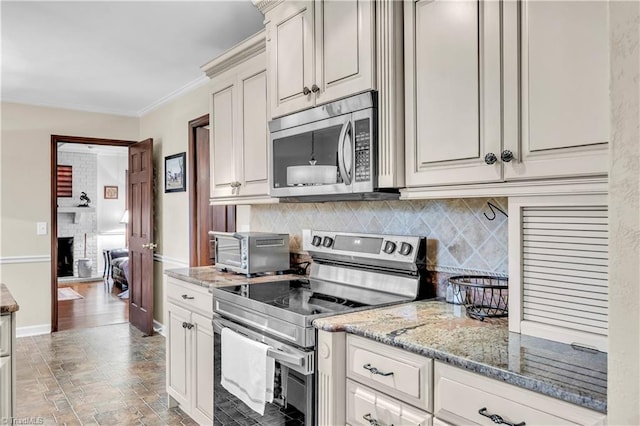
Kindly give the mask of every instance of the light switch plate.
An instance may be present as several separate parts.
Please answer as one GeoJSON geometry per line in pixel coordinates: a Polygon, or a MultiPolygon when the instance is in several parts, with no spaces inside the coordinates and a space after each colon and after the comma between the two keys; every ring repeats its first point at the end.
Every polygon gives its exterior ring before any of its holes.
{"type": "Polygon", "coordinates": [[[47,222],[37,222],[37,235],[46,235],[47,233],[47,222]]]}

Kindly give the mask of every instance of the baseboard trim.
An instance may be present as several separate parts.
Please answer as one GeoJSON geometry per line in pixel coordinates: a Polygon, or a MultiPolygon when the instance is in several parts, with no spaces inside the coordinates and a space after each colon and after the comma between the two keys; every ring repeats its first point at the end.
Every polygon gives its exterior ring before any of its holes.
{"type": "Polygon", "coordinates": [[[51,262],[51,255],[35,255],[33,256],[9,256],[0,258],[0,264],[13,264],[30,263],[34,263],[51,262]]]}
{"type": "Polygon", "coordinates": [[[166,337],[164,326],[163,324],[155,320],[153,320],[153,327],[155,332],[165,337],[166,337]]]}
{"type": "Polygon", "coordinates": [[[16,329],[16,337],[21,338],[19,337],[37,336],[35,335],[51,334],[51,324],[41,324],[41,325],[18,327],[16,329]]]}

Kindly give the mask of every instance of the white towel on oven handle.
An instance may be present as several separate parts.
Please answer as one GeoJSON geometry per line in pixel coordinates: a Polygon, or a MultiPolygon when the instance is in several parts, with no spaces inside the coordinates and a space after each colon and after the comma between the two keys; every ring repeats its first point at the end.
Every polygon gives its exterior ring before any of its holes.
{"type": "Polygon", "coordinates": [[[273,402],[273,393],[275,369],[275,360],[267,355],[269,346],[246,337],[226,327],[221,330],[221,383],[224,388],[237,397],[253,410],[263,416],[266,402],[273,402]]]}

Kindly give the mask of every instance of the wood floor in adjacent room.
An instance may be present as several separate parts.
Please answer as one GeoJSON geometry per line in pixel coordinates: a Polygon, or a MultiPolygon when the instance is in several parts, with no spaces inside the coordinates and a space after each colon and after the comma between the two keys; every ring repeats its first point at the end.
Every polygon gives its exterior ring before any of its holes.
{"type": "Polygon", "coordinates": [[[16,346],[16,378],[17,404],[14,424],[79,425],[174,425],[197,426],[180,408],[168,408],[167,403],[166,383],[165,338],[158,334],[147,337],[128,323],[62,331],[50,334],[18,338],[16,346]]]}
{"type": "Polygon", "coordinates": [[[70,287],[85,298],[78,299],[58,301],[58,331],[92,327],[128,322],[128,299],[121,299],[116,295],[122,291],[113,285],[110,291],[104,281],[68,284],[59,284],[59,287],[70,287]]]}

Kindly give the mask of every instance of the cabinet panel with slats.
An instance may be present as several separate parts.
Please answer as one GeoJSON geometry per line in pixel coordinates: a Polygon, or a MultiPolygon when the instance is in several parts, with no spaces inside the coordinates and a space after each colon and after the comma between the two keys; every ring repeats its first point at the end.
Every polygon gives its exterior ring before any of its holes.
{"type": "Polygon", "coordinates": [[[608,214],[605,197],[589,197],[545,197],[529,198],[515,202],[509,218],[516,223],[510,224],[510,250],[517,263],[510,272],[511,284],[516,288],[509,295],[517,298],[509,305],[517,307],[509,313],[519,317],[510,319],[510,330],[547,338],[596,347],[605,351],[608,332],[608,214]]]}

